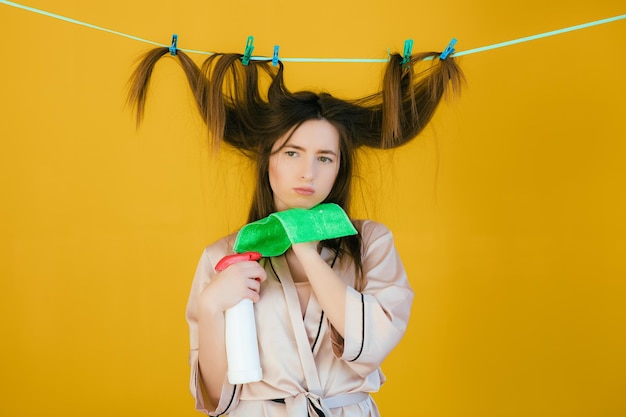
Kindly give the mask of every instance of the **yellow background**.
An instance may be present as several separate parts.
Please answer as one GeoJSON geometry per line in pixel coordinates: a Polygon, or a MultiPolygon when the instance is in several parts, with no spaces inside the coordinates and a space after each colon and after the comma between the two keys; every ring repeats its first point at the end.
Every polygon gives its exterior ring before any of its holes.
{"type": "MultiPolygon", "coordinates": [[[[625,165],[626,20],[461,58],[469,84],[460,99],[442,106],[430,128],[413,144],[386,154],[366,153],[355,213],[385,222],[393,231],[417,295],[407,337],[383,365],[389,380],[376,398],[384,415],[436,417],[580,416],[621,417],[626,416],[626,228],[625,165]]],[[[0,329],[0,416],[195,416],[187,385],[187,331],[183,310],[201,248],[243,224],[250,189],[247,163],[229,151],[211,158],[183,76],[174,60],[164,59],[157,67],[144,125],[137,132],[131,112],[124,108],[126,82],[138,57],[152,46],[0,4],[0,38],[3,44],[0,84],[0,329]]],[[[130,1],[112,0],[96,2],[28,0],[30,6],[166,44],[178,32],[180,48],[242,53],[248,35],[255,36],[255,55],[269,55],[278,43],[283,57],[385,57],[387,49],[402,50],[404,39],[415,39],[415,51],[442,50],[454,36],[461,51],[626,13],[623,2],[614,0],[573,0],[504,2],[500,0],[384,1],[130,1]]],[[[383,64],[286,63],[287,82],[293,88],[324,88],[341,97],[357,97],[377,90],[383,64]]]]}

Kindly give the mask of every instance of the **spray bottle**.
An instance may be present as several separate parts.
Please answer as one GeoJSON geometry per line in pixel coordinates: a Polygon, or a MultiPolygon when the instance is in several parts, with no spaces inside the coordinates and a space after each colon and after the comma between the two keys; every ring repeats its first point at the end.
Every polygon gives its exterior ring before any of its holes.
{"type": "MultiPolygon", "coordinates": [[[[231,384],[241,384],[259,381],[263,378],[260,363],[253,302],[249,299],[244,299],[225,312],[225,337],[228,368],[228,379],[231,384]]],[[[216,272],[222,271],[232,264],[243,261],[257,261],[261,258],[261,254],[257,252],[247,252],[229,255],[221,259],[215,267],[216,272]]]]}

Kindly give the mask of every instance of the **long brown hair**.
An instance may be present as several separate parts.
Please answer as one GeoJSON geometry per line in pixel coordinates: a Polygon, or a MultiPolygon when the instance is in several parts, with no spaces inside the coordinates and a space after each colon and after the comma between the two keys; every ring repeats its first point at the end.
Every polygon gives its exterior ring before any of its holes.
{"type": "MultiPolygon", "coordinates": [[[[386,67],[381,90],[375,94],[352,100],[339,99],[329,94],[306,91],[290,92],[284,84],[284,64],[279,61],[277,66],[272,66],[270,61],[252,60],[246,66],[241,63],[242,54],[213,54],[199,67],[181,50],[176,55],[183,69],[195,98],[196,105],[208,128],[209,139],[217,149],[222,141],[233,146],[256,162],[256,185],[248,217],[249,222],[261,219],[275,211],[273,196],[269,181],[268,166],[274,143],[308,119],[325,119],[339,131],[340,145],[340,169],[335,183],[325,202],[338,203],[348,214],[356,150],[362,146],[383,149],[399,147],[417,136],[429,122],[442,98],[449,92],[458,92],[465,77],[452,56],[442,61],[436,51],[412,56],[408,63],[402,64],[403,57],[399,54],[392,54],[386,67]]],[[[129,102],[136,110],[138,124],[142,121],[152,71],[158,60],[170,51],[165,47],[149,51],[140,62],[130,79],[129,102]]],[[[363,288],[360,236],[350,238],[321,242],[340,256],[347,252],[353,260],[357,271],[354,287],[358,290],[363,288]]]]}

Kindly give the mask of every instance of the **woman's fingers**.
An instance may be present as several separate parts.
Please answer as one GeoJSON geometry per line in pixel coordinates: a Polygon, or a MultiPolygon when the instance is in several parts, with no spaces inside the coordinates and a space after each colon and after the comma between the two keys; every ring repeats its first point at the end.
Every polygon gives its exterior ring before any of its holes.
{"type": "Polygon", "coordinates": [[[205,290],[207,291],[206,296],[213,302],[218,304],[223,311],[233,306],[246,297],[256,303],[260,298],[260,288],[261,284],[267,277],[265,270],[258,262],[252,261],[241,261],[232,264],[216,274],[205,290]]]}
{"type": "MultiPolygon", "coordinates": [[[[259,280],[259,282],[263,282],[266,278],[266,273],[264,269],[261,265],[256,262],[252,261],[247,261],[245,262],[241,262],[241,274],[250,278],[259,280]]],[[[233,265],[234,268],[237,265],[233,265]]]]}

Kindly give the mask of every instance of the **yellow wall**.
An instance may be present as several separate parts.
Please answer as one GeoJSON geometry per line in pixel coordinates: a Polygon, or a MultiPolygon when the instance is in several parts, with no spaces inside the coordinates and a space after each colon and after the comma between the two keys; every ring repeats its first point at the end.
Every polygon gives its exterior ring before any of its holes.
{"type": "MultiPolygon", "coordinates": [[[[437,417],[582,416],[626,416],[626,282],[625,160],[626,20],[542,40],[461,58],[469,83],[460,100],[443,107],[422,139],[389,155],[370,155],[357,211],[387,224],[393,230],[417,295],[407,338],[383,366],[390,380],[376,398],[384,415],[437,417]]],[[[201,248],[242,223],[250,186],[238,175],[247,165],[230,153],[211,160],[183,78],[174,60],[163,60],[156,72],[145,124],[136,132],[130,112],[124,109],[125,84],[135,61],[150,45],[0,5],[0,38],[3,42],[0,88],[0,327],[0,416],[195,416],[187,385],[187,332],[183,308],[201,248]]],[[[275,43],[286,57],[385,57],[388,47],[400,51],[406,38],[414,38],[416,51],[443,49],[451,37],[457,37],[460,51],[625,13],[624,4],[616,0],[503,2],[499,0],[410,2],[406,1],[223,1],[63,1],[29,0],[28,5],[163,43],[178,32],[180,48],[241,52],[248,35],[255,35],[256,54],[270,54],[275,43]]],[[[287,79],[292,88],[323,87],[340,96],[353,97],[376,90],[381,64],[287,64],[287,79]]]]}

